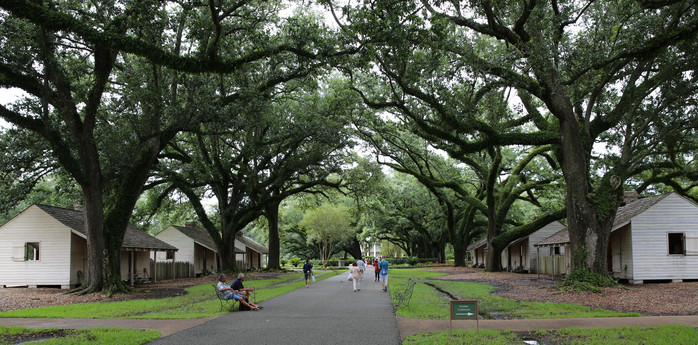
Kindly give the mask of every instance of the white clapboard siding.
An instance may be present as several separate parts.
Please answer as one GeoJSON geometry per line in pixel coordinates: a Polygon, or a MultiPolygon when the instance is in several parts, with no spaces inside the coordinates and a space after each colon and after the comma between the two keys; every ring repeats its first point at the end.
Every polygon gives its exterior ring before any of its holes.
{"type": "Polygon", "coordinates": [[[71,233],[70,229],[47,214],[36,206],[32,206],[0,227],[0,284],[8,287],[17,286],[55,285],[66,287],[70,286],[70,272],[71,264],[70,259],[71,233]],[[39,242],[39,261],[24,261],[24,247],[26,242],[39,242]]]}
{"type": "MultiPolygon", "coordinates": [[[[176,254],[175,258],[177,262],[188,262],[194,265],[194,240],[173,227],[171,225],[156,235],[155,237],[179,249],[176,254]]],[[[157,252],[157,261],[166,261],[166,252],[157,252]]]]}
{"type": "Polygon", "coordinates": [[[194,263],[194,274],[198,274],[203,273],[204,270],[211,271],[215,271],[215,253],[207,248],[198,244],[194,244],[194,250],[196,259],[194,263]]]}
{"type": "Polygon", "coordinates": [[[673,193],[631,220],[632,234],[633,276],[634,280],[698,279],[698,256],[690,255],[668,255],[668,232],[682,232],[689,238],[698,238],[698,206],[686,199],[673,193]]]}
{"type": "Polygon", "coordinates": [[[525,269],[532,273],[535,273],[535,265],[534,261],[536,257],[537,253],[536,247],[533,245],[551,236],[566,227],[558,221],[554,221],[544,226],[544,227],[529,235],[529,239],[527,249],[524,256],[525,269]]]}

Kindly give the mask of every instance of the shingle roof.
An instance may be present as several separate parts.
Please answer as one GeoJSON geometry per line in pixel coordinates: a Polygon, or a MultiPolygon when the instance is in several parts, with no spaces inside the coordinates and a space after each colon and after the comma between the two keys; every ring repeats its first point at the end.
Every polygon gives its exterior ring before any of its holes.
{"type": "Polygon", "coordinates": [[[241,242],[252,249],[260,253],[264,254],[268,254],[269,252],[268,248],[265,246],[261,244],[246,236],[242,235],[243,236],[236,236],[236,243],[238,240],[241,242]]]}
{"type": "MultiPolygon", "coordinates": [[[[617,210],[617,212],[611,232],[628,224],[631,220],[631,219],[644,212],[672,193],[642,198],[621,207],[617,210]]],[[[543,240],[533,245],[536,246],[547,246],[568,243],[570,242],[568,228],[565,228],[543,240]]]]}
{"type": "Polygon", "coordinates": [[[467,251],[472,251],[484,245],[486,245],[487,238],[485,235],[484,237],[468,246],[466,250],[467,251]]]}
{"type": "MultiPolygon", "coordinates": [[[[148,234],[129,223],[124,236],[124,240],[122,245],[122,249],[143,250],[177,251],[177,248],[158,239],[148,234]]],[[[36,206],[57,220],[71,229],[85,235],[84,222],[82,212],[58,207],[36,204],[36,206]]]]}
{"type": "MultiPolygon", "coordinates": [[[[218,253],[218,248],[213,239],[207,230],[195,227],[189,226],[178,226],[172,225],[172,227],[179,231],[199,244],[217,253],[218,253]]],[[[234,245],[236,253],[245,253],[246,251],[245,243],[240,240],[240,236],[237,236],[234,245]]]]}
{"type": "Polygon", "coordinates": [[[211,236],[206,230],[194,227],[188,226],[173,226],[172,227],[194,240],[197,243],[217,253],[218,251],[217,245],[211,236]]]}
{"type": "Polygon", "coordinates": [[[570,243],[568,228],[566,227],[537,243],[534,244],[534,246],[547,246],[560,244],[565,243],[570,243]]]}
{"type": "Polygon", "coordinates": [[[644,212],[648,209],[656,204],[672,193],[668,193],[670,194],[665,194],[654,196],[639,199],[633,202],[627,204],[619,208],[617,212],[612,231],[621,227],[629,223],[631,219],[640,214],[644,212]]]}

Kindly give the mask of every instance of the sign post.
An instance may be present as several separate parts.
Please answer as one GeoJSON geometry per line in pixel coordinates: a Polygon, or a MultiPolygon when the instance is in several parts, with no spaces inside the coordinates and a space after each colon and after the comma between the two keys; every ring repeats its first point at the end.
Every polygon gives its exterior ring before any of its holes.
{"type": "Polygon", "coordinates": [[[477,335],[479,335],[478,305],[477,300],[451,300],[450,303],[450,333],[452,337],[452,320],[457,319],[476,319],[477,335]]]}

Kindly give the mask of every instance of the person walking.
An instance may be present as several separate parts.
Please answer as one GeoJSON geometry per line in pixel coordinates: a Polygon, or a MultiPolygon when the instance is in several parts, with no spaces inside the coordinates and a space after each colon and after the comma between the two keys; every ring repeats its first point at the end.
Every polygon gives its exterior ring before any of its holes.
{"type": "Polygon", "coordinates": [[[355,292],[360,291],[360,280],[361,274],[357,262],[354,262],[350,268],[350,274],[352,279],[353,285],[353,291],[355,292]]]}
{"type": "Polygon", "coordinates": [[[360,258],[356,263],[358,264],[358,267],[360,271],[360,281],[361,279],[362,281],[365,270],[366,265],[364,261],[360,258]]]}
{"type": "Polygon", "coordinates": [[[304,277],[305,275],[306,288],[309,288],[309,284],[311,279],[313,275],[313,271],[312,269],[313,265],[311,264],[309,259],[307,259],[306,262],[303,267],[304,277]]]}
{"type": "Polygon", "coordinates": [[[375,275],[375,280],[376,282],[379,281],[379,275],[380,269],[378,265],[379,263],[378,258],[374,259],[373,264],[375,275]]]}
{"type": "Polygon", "coordinates": [[[384,292],[387,292],[388,284],[388,270],[390,265],[388,261],[386,260],[384,256],[382,256],[382,259],[378,265],[378,267],[380,270],[379,275],[380,273],[380,279],[382,286],[384,292]]]}

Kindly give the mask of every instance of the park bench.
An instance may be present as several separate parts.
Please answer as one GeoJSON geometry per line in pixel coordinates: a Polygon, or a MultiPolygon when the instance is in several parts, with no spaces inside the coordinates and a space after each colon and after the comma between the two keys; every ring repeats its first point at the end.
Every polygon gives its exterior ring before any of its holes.
{"type": "Polygon", "coordinates": [[[226,299],[221,291],[219,291],[217,285],[214,284],[213,287],[215,291],[216,295],[219,300],[220,304],[220,308],[221,312],[226,306],[228,310],[228,311],[232,312],[233,311],[235,306],[238,301],[239,300],[231,299],[226,299]]]}
{"type": "Polygon", "coordinates": [[[395,306],[397,310],[403,307],[407,307],[411,298],[416,281],[410,277],[405,285],[403,289],[397,289],[393,293],[393,297],[395,301],[395,306]]]}

